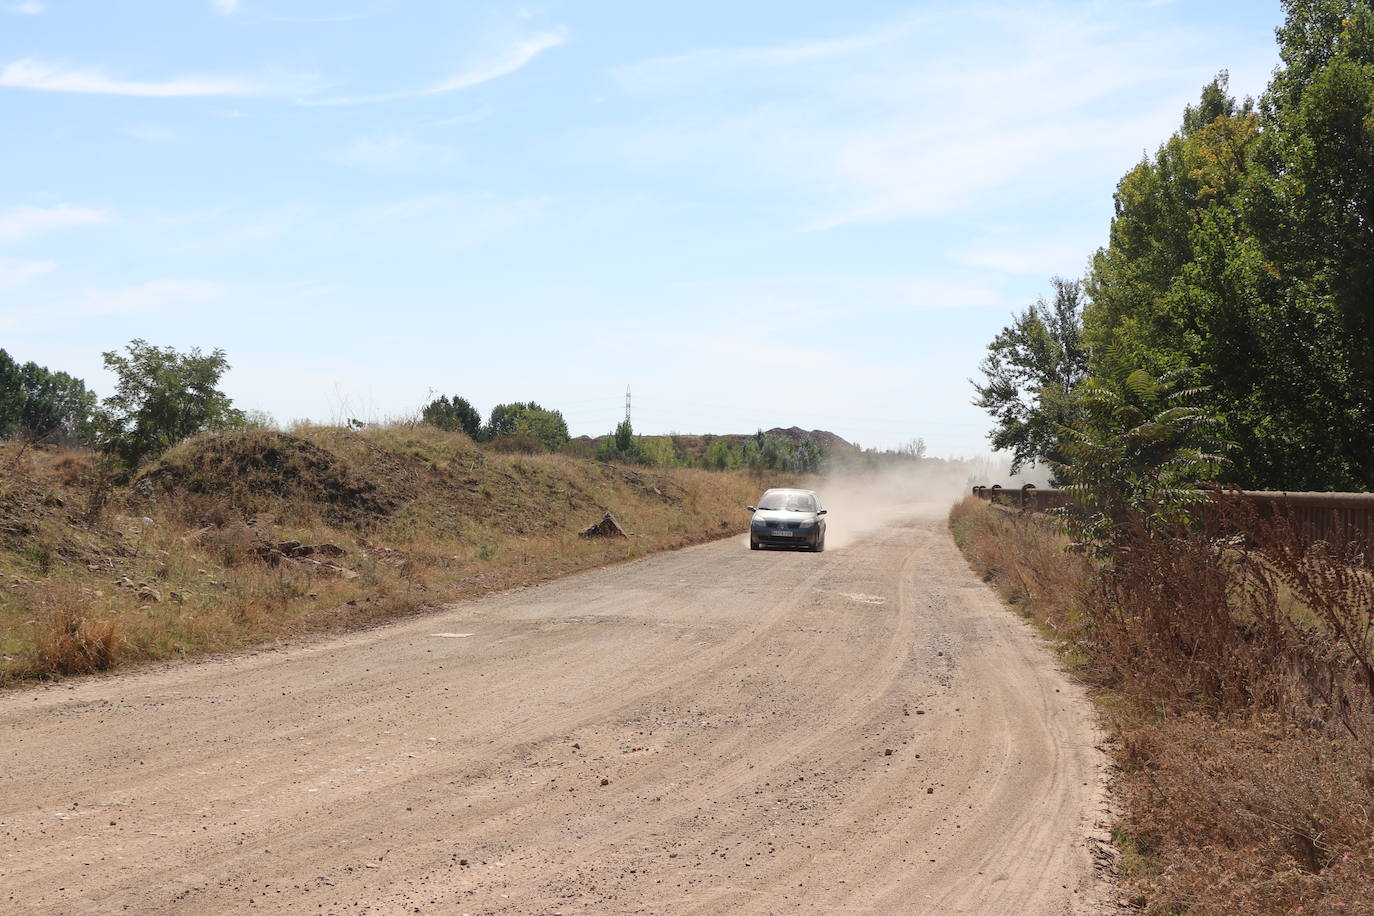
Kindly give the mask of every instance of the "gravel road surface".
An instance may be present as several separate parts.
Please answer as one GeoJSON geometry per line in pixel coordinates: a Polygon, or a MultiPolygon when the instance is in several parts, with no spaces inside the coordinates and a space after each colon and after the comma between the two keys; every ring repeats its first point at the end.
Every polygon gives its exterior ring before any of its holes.
{"type": "Polygon", "coordinates": [[[393,626],[271,651],[0,693],[0,911],[22,913],[358,913],[511,914],[696,913],[1055,914],[1100,912],[1091,848],[1103,810],[1102,760],[1088,702],[1056,669],[1050,654],[968,569],[948,535],[943,506],[932,503],[846,539],[841,514],[831,510],[832,550],[825,553],[752,552],[736,538],[446,608],[393,626]]]}

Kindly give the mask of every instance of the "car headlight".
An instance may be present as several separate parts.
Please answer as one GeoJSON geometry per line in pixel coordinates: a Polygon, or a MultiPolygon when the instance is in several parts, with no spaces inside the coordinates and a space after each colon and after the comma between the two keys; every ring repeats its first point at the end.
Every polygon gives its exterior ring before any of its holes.
{"type": "Polygon", "coordinates": [[[751,520],[751,525],[754,527],[760,527],[758,528],[766,527],[766,521],[756,517],[751,520]]]}
{"type": "Polygon", "coordinates": [[[803,520],[800,524],[800,528],[809,528],[814,527],[818,522],[814,519],[807,520],[803,520]]]}

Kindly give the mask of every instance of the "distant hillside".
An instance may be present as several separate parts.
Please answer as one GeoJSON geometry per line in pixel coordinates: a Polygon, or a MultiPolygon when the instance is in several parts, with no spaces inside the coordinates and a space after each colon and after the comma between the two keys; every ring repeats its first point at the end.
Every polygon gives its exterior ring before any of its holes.
{"type": "MultiPolygon", "coordinates": [[[[676,451],[691,458],[701,458],[714,442],[722,441],[734,449],[740,447],[748,440],[754,438],[754,434],[674,434],[662,438],[670,439],[676,451]]],[[[810,439],[829,452],[857,449],[853,444],[832,432],[821,430],[805,430],[794,426],[789,428],[779,427],[764,431],[767,435],[776,435],[797,443],[810,439]]],[[[573,439],[570,445],[574,454],[594,454],[596,449],[608,436],[589,437],[581,436],[573,439]]]]}

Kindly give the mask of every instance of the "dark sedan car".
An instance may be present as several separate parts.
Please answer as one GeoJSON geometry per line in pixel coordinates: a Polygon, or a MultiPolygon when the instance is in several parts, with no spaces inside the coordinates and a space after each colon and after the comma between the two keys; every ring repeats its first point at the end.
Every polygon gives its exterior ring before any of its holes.
{"type": "Polygon", "coordinates": [[[767,490],[760,499],[758,505],[747,507],[754,513],[750,527],[750,548],[756,550],[769,546],[805,547],[817,552],[823,551],[825,546],[826,512],[814,491],[800,489],[777,488],[767,490]]]}

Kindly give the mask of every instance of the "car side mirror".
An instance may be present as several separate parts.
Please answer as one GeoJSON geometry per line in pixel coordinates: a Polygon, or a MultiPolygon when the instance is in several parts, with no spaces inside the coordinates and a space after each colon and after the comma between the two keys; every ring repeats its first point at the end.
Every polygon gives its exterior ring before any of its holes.
{"type": "Polygon", "coordinates": [[[822,509],[818,510],[817,515],[826,515],[828,511],[829,510],[822,509]]]}
{"type": "Polygon", "coordinates": [[[748,511],[753,512],[757,511],[755,507],[751,505],[746,507],[748,511]]]}

